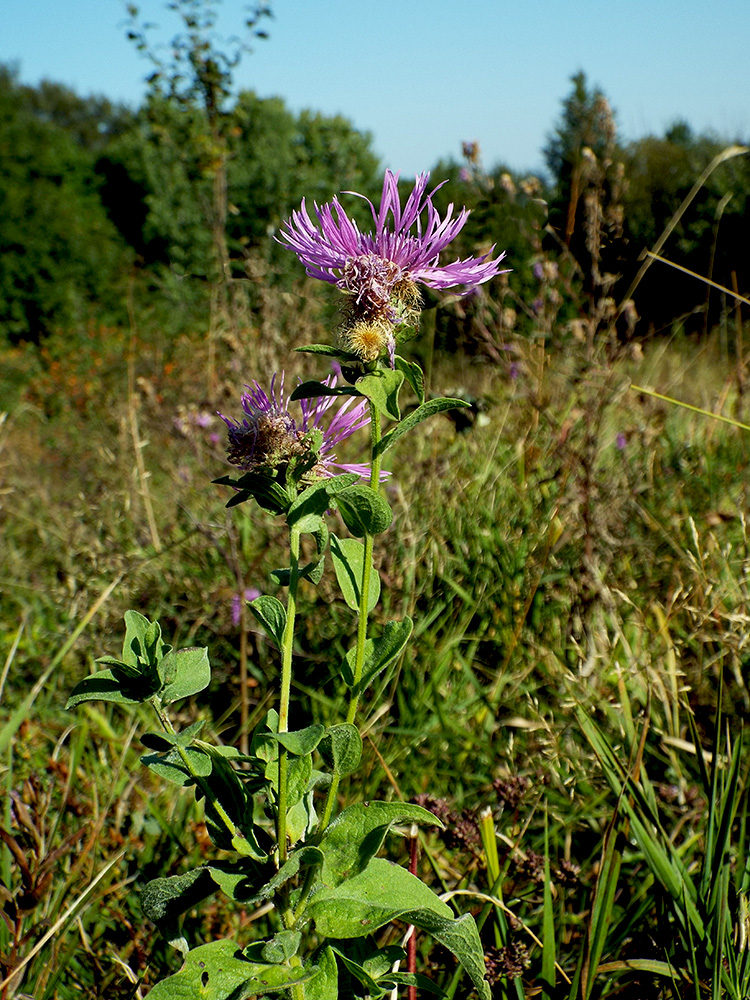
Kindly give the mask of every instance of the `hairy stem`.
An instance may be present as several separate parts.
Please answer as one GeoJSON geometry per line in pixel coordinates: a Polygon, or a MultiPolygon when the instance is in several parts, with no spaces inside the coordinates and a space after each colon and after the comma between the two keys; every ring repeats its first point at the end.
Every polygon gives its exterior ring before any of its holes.
{"type": "MultiPolygon", "coordinates": [[[[290,529],[290,574],[288,591],[286,624],[282,642],[282,666],[278,729],[280,733],[288,731],[288,724],[292,669],[292,659],[298,582],[299,577],[300,531],[293,525],[290,529]]],[[[286,828],[288,769],[288,752],[279,744],[279,781],[277,827],[277,839],[280,865],[286,861],[288,854],[286,828]]]]}
{"type": "MultiPolygon", "coordinates": [[[[192,761],[185,747],[178,744],[174,745],[184,765],[205,797],[206,803],[210,803],[229,834],[233,842],[245,841],[244,835],[231,818],[223,806],[212,792],[210,782],[196,772],[192,761]]],[[[166,711],[157,699],[152,699],[151,703],[165,731],[176,736],[176,732],[166,711]]]]}
{"type": "MultiPolygon", "coordinates": [[[[354,676],[346,719],[351,724],[355,723],[361,693],[359,689],[363,672],[368,620],[368,603],[371,577],[372,573],[373,535],[365,534],[364,541],[365,548],[358,615],[358,624],[354,676]]],[[[379,447],[382,435],[382,427],[380,413],[370,400],[369,405],[371,421],[371,462],[370,487],[375,490],[379,488],[381,465],[381,458],[379,447]]],[[[337,797],[340,780],[339,774],[333,774],[318,829],[318,835],[322,834],[329,824],[337,797]]],[[[306,896],[304,890],[299,904],[303,910],[306,896]]]]}

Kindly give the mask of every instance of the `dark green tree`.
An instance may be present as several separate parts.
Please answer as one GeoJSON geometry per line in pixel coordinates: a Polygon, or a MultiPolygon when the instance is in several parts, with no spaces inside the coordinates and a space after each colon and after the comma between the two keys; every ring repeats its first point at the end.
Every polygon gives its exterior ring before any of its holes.
{"type": "Polygon", "coordinates": [[[581,230],[582,197],[587,181],[587,173],[592,156],[599,162],[612,157],[616,133],[614,116],[605,95],[597,88],[590,89],[585,75],[581,70],[570,79],[574,87],[563,103],[562,115],[543,151],[544,156],[554,187],[554,193],[550,206],[550,223],[566,245],[570,247],[574,232],[581,230]]]}
{"type": "MultiPolygon", "coordinates": [[[[177,16],[180,27],[165,49],[170,54],[164,59],[161,49],[151,43],[147,28],[140,23],[138,6],[129,3],[130,26],[128,36],[155,67],[149,78],[150,96],[148,107],[151,112],[154,135],[165,144],[168,162],[177,154],[183,161],[183,176],[193,188],[194,199],[202,214],[210,239],[212,252],[206,275],[211,287],[211,331],[224,322],[234,327],[239,313],[239,289],[234,285],[227,234],[228,203],[228,165],[230,157],[230,140],[236,128],[231,101],[234,72],[252,39],[267,37],[261,26],[271,15],[271,8],[263,2],[249,7],[244,25],[245,39],[219,39],[215,33],[220,0],[169,0],[165,8],[177,16]],[[181,113],[185,120],[177,129],[173,112],[181,113]]],[[[213,352],[209,351],[209,382],[213,377],[213,352]]]]}
{"type": "MultiPolygon", "coordinates": [[[[750,273],[744,262],[750,191],[750,159],[745,155],[726,160],[707,178],[667,239],[661,254],[669,260],[715,282],[746,295],[750,287],[750,273]]],[[[653,247],[705,168],[729,143],[712,136],[695,135],[688,124],[680,120],[667,129],[663,137],[647,136],[630,143],[623,152],[628,185],[624,200],[626,232],[635,256],[653,247]]],[[[689,331],[705,332],[718,321],[721,309],[732,305],[698,279],[655,261],[641,282],[635,296],[639,310],[656,332],[680,320],[689,331]]]]}
{"type": "Polygon", "coordinates": [[[11,340],[38,340],[56,329],[86,322],[95,307],[101,319],[101,302],[106,302],[110,317],[121,298],[117,290],[120,276],[129,270],[129,254],[101,205],[94,168],[95,152],[91,144],[102,118],[94,109],[105,104],[94,99],[82,101],[63,88],[44,83],[38,92],[18,84],[14,71],[0,67],[0,291],[0,335],[11,340]],[[75,129],[62,121],[76,118],[75,129]]]}

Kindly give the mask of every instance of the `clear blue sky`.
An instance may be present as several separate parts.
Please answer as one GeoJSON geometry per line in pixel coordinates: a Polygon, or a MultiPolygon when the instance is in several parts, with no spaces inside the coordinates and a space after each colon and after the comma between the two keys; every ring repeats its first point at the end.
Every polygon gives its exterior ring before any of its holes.
{"type": "MultiPolygon", "coordinates": [[[[680,116],[699,130],[710,130],[727,139],[750,139],[750,0],[484,0],[271,0],[275,17],[266,24],[270,39],[257,42],[236,73],[237,84],[263,96],[280,95],[294,111],[306,108],[348,116],[358,128],[370,131],[383,164],[409,175],[432,166],[441,156],[459,157],[462,140],[479,140],[487,168],[501,161],[516,169],[541,169],[541,149],[570,88],[569,77],[580,69],[607,94],[616,112],[621,137],[627,139],[662,130],[680,116]]],[[[148,64],[125,38],[123,0],[1,0],[0,62],[17,64],[23,82],[35,83],[44,77],[68,84],[82,94],[98,93],[136,105],[143,95],[148,64]]],[[[177,24],[161,0],[141,0],[142,15],[161,26],[153,38],[171,39],[177,24]]],[[[243,0],[224,0],[221,27],[224,35],[241,31],[243,0]]]]}

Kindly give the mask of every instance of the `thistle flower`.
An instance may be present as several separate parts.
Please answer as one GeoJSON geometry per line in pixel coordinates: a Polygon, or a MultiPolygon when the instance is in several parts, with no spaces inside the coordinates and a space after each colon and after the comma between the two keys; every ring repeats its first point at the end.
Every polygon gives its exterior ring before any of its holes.
{"type": "MultiPolygon", "coordinates": [[[[284,372],[277,386],[275,373],[267,393],[256,380],[241,397],[242,421],[219,414],[227,425],[229,442],[227,456],[230,463],[248,472],[264,468],[277,469],[294,458],[309,456],[315,451],[315,462],[308,475],[313,480],[333,476],[336,470],[356,473],[364,478],[369,477],[369,464],[338,463],[334,449],[353,433],[369,424],[370,420],[366,399],[355,404],[354,397],[346,397],[329,421],[323,419],[339,397],[328,396],[300,400],[301,418],[295,419],[289,411],[290,397],[284,393],[284,372]]],[[[336,375],[324,379],[325,386],[336,387],[336,375]]]]}
{"type": "Polygon", "coordinates": [[[432,197],[441,185],[426,194],[429,172],[416,176],[415,186],[402,209],[398,189],[398,173],[386,170],[379,210],[365,197],[349,191],[368,203],[375,229],[370,233],[361,232],[356,222],[348,217],[337,198],[315,209],[318,225],[311,220],[304,199],[300,207],[285,224],[279,240],[295,252],[309,275],[335,285],[348,296],[348,303],[340,333],[341,346],[364,361],[373,361],[387,353],[392,359],[395,348],[395,330],[399,325],[413,323],[421,306],[420,284],[437,289],[465,286],[468,290],[500,273],[499,265],[504,254],[493,260],[489,259],[494,247],[485,256],[455,261],[442,266],[438,264],[439,256],[465,225],[469,212],[465,207],[454,217],[454,206],[450,204],[443,220],[432,204],[432,197]]]}

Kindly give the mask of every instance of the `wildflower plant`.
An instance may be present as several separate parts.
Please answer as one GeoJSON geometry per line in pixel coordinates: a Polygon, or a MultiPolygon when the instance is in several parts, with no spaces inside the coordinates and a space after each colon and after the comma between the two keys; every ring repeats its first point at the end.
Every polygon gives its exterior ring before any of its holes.
{"type": "Polygon", "coordinates": [[[343,377],[301,382],[288,395],[282,374],[266,387],[255,381],[240,399],[240,417],[222,416],[228,431],[228,460],[240,473],[215,480],[233,490],[228,507],[252,501],[286,521],[289,534],[289,565],[270,574],[274,584],[287,592],[285,603],[270,594],[256,597],[248,606],[280,653],[280,683],[277,703],[253,731],[248,753],[202,739],[203,719],[176,729],[169,707],[206,689],[211,676],[207,649],[174,649],[164,641],[159,624],[129,610],[121,656],[100,658],[101,669],[76,685],[67,707],[97,699],[129,705],[147,702],[153,709],[161,727],[142,736],[145,765],[164,779],[192,791],[204,804],[205,826],[218,854],[194,870],[148,882],[141,895],[144,912],[184,956],[183,968],[151,989],[153,1000],[197,997],[220,1000],[285,993],[296,1000],[334,1000],[345,990],[377,998],[406,987],[436,988],[413,970],[401,971],[405,950],[385,943],[384,929],[394,921],[420,928],[453,953],[483,1000],[491,998],[478,930],[471,914],[459,915],[412,872],[378,856],[389,832],[417,824],[442,825],[435,815],[418,804],[386,801],[352,802],[340,809],[341,783],[361,765],[362,739],[357,725],[361,698],[380,674],[402,654],[413,631],[411,618],[384,623],[378,635],[370,635],[369,617],[379,600],[381,583],[373,563],[374,538],[390,527],[394,514],[380,491],[383,454],[404,434],[435,413],[468,404],[453,398],[426,399],[421,368],[395,353],[400,338],[418,319],[420,283],[436,288],[476,285],[498,275],[500,258],[465,259],[441,266],[438,257],[465,223],[466,210],[439,218],[426,191],[429,174],[422,174],[402,208],[395,174],[387,171],[379,210],[369,203],[375,232],[364,234],[336,200],[316,210],[317,228],[303,205],[286,224],[281,238],[314,276],[337,286],[345,296],[344,318],[335,345],[313,345],[302,350],[337,361],[343,377]],[[291,724],[290,705],[299,581],[317,585],[326,571],[328,555],[344,601],[356,617],[356,640],[338,667],[347,695],[346,716],[333,726],[291,724]],[[212,940],[190,950],[180,928],[181,915],[218,891],[242,907],[272,903],[274,933],[265,941],[212,940]],[[369,428],[370,452],[368,465],[340,463],[335,452],[341,441],[369,428]],[[403,419],[398,395],[406,384],[417,398],[417,407],[403,419]],[[314,558],[302,562],[301,536],[307,534],[314,542],[314,558]],[[348,533],[334,534],[329,523],[336,512],[348,533]]]}

